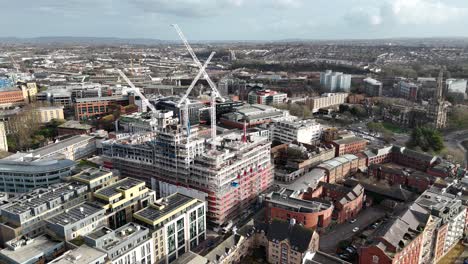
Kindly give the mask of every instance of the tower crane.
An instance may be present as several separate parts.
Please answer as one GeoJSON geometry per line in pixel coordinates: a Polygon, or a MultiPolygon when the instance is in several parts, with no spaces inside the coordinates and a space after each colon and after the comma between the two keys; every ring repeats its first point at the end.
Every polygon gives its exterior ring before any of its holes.
{"type": "Polygon", "coordinates": [[[189,113],[188,115],[189,109],[188,110],[189,101],[188,96],[198,81],[213,57],[215,53],[216,52],[212,52],[198,73],[195,77],[184,95],[179,101],[177,104],[177,106],[179,109],[183,103],[184,105],[184,110],[182,111],[183,117],[184,127],[186,127],[189,134],[189,113]]]}
{"type": "Polygon", "coordinates": [[[124,73],[124,72],[119,69],[117,70],[119,74],[127,83],[130,87],[131,89],[129,90],[133,92],[138,96],[139,96],[142,101],[142,112],[144,112],[146,111],[146,107],[149,107],[152,112],[155,113],[157,112],[156,108],[151,104],[147,98],[143,95],[139,89],[135,87],[135,86],[130,80],[124,73]]]}
{"type": "Polygon", "coordinates": [[[211,88],[211,109],[210,113],[211,121],[211,136],[214,146],[214,142],[216,138],[216,98],[219,98],[223,103],[226,100],[222,97],[217,88],[209,76],[201,63],[181,30],[177,24],[173,24],[173,26],[186,47],[194,62],[198,67],[211,88]]]}

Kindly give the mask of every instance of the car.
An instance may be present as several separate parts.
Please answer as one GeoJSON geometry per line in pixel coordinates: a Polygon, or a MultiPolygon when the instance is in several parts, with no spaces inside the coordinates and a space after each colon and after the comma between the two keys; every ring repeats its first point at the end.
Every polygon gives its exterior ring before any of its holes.
{"type": "Polygon", "coordinates": [[[359,231],[359,227],[355,227],[355,229],[354,227],[352,231],[354,232],[354,233],[358,231],[359,231]]]}
{"type": "Polygon", "coordinates": [[[349,253],[352,254],[356,253],[357,252],[353,249],[349,247],[348,246],[345,250],[349,253]]]}
{"type": "Polygon", "coordinates": [[[379,223],[374,223],[371,227],[374,229],[378,227],[379,225],[379,223]]]}
{"type": "Polygon", "coordinates": [[[356,219],[352,219],[348,222],[353,223],[354,223],[358,220],[356,219]]]}
{"type": "Polygon", "coordinates": [[[338,255],[339,257],[340,258],[344,260],[350,260],[350,255],[346,254],[340,254],[338,255]]]}

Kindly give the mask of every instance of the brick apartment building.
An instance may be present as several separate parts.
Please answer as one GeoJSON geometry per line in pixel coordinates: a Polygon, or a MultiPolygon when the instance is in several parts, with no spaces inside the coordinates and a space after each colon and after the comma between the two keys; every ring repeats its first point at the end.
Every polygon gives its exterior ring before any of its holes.
{"type": "Polygon", "coordinates": [[[360,169],[365,167],[366,161],[366,157],[362,156],[361,157],[351,154],[347,154],[342,156],[326,161],[318,165],[317,168],[325,171],[328,183],[333,183],[340,182],[346,177],[356,172],[360,169]]]}
{"type": "Polygon", "coordinates": [[[351,188],[346,187],[339,185],[331,184],[323,182],[320,182],[317,188],[313,192],[304,194],[303,197],[306,197],[310,195],[310,198],[320,198],[333,201],[334,207],[332,218],[340,224],[344,223],[350,219],[355,218],[362,208],[364,200],[365,200],[364,189],[362,185],[358,184],[351,188]]]}
{"type": "Polygon", "coordinates": [[[333,207],[332,203],[323,199],[309,197],[309,199],[303,199],[303,194],[297,191],[289,190],[283,190],[279,192],[272,192],[265,197],[266,218],[268,222],[278,219],[289,221],[292,219],[308,228],[324,228],[329,226],[332,221],[333,207]]]}
{"type": "Polygon", "coordinates": [[[365,149],[368,142],[364,139],[357,137],[348,137],[336,140],[330,142],[335,146],[336,150],[336,157],[341,156],[345,154],[355,154],[361,152],[365,149]]]}

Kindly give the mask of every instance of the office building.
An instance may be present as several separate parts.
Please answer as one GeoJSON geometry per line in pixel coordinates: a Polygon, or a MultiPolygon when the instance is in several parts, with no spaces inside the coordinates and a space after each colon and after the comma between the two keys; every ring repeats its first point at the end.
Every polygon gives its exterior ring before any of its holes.
{"type": "Polygon", "coordinates": [[[8,148],[7,137],[5,124],[4,122],[0,122],[0,152],[8,152],[8,148]]]}
{"type": "Polygon", "coordinates": [[[164,264],[171,263],[185,253],[198,246],[206,237],[206,205],[203,201],[183,195],[179,193],[176,193],[158,200],[139,211],[134,213],[135,222],[141,225],[149,228],[154,246],[154,256],[155,262],[164,264]]]}
{"type": "Polygon", "coordinates": [[[282,104],[287,102],[288,97],[286,93],[283,93],[270,90],[262,90],[258,91],[251,91],[248,95],[248,103],[251,104],[272,105],[282,104]]]}
{"type": "Polygon", "coordinates": [[[341,72],[332,72],[331,70],[327,70],[327,71],[321,73],[320,76],[320,83],[325,90],[330,93],[343,91],[341,92],[349,92],[351,87],[351,75],[345,74],[341,72]]]}
{"type": "Polygon", "coordinates": [[[75,120],[86,120],[95,117],[102,116],[106,115],[111,112],[113,106],[117,107],[121,112],[125,112],[123,107],[129,105],[129,97],[125,96],[117,95],[118,96],[97,97],[81,98],[77,98],[75,104],[75,120]]]}
{"type": "Polygon", "coordinates": [[[364,91],[366,94],[367,95],[371,97],[381,97],[382,95],[382,89],[383,85],[382,82],[376,80],[368,77],[369,78],[367,78],[363,80],[364,84],[364,91]]]}
{"type": "Polygon", "coordinates": [[[0,160],[0,191],[11,193],[23,193],[31,191],[36,188],[44,187],[61,182],[63,178],[70,176],[72,172],[72,168],[75,166],[75,162],[66,159],[60,160],[26,160],[22,161],[6,160],[0,160]]]}
{"type": "Polygon", "coordinates": [[[74,239],[80,236],[84,236],[90,233],[99,227],[107,224],[106,210],[90,203],[83,203],[65,210],[65,211],[50,218],[45,221],[47,231],[45,231],[54,237],[62,240],[69,241],[74,239]]]}
{"type": "Polygon", "coordinates": [[[313,120],[292,120],[290,121],[282,121],[274,122],[270,124],[270,132],[272,140],[283,143],[290,143],[295,142],[309,144],[314,144],[319,141],[321,137],[322,127],[319,123],[317,123],[313,120]]]}
{"type": "Polygon", "coordinates": [[[90,156],[96,152],[96,140],[93,136],[81,135],[77,135],[49,145],[43,147],[32,151],[28,153],[24,153],[26,157],[31,156],[35,158],[46,159],[57,157],[61,157],[72,160],[78,160],[90,156]]]}
{"type": "Polygon", "coordinates": [[[129,223],[115,230],[103,227],[89,234],[84,237],[85,243],[89,246],[97,249],[107,254],[106,262],[112,264],[133,263],[150,264],[155,263],[153,250],[154,246],[148,228],[133,223],[129,223]]]}

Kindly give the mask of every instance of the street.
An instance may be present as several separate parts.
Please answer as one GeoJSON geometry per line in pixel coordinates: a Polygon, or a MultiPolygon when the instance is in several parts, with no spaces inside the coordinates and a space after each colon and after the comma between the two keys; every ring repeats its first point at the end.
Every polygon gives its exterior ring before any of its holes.
{"type": "Polygon", "coordinates": [[[337,246],[338,242],[348,239],[362,231],[367,227],[379,219],[385,216],[385,210],[375,207],[370,207],[361,212],[358,216],[356,222],[352,224],[348,222],[340,225],[336,225],[331,232],[325,234],[320,237],[320,250],[329,253],[335,253],[337,246]],[[351,230],[355,227],[359,227],[359,231],[355,233],[351,230]]]}

